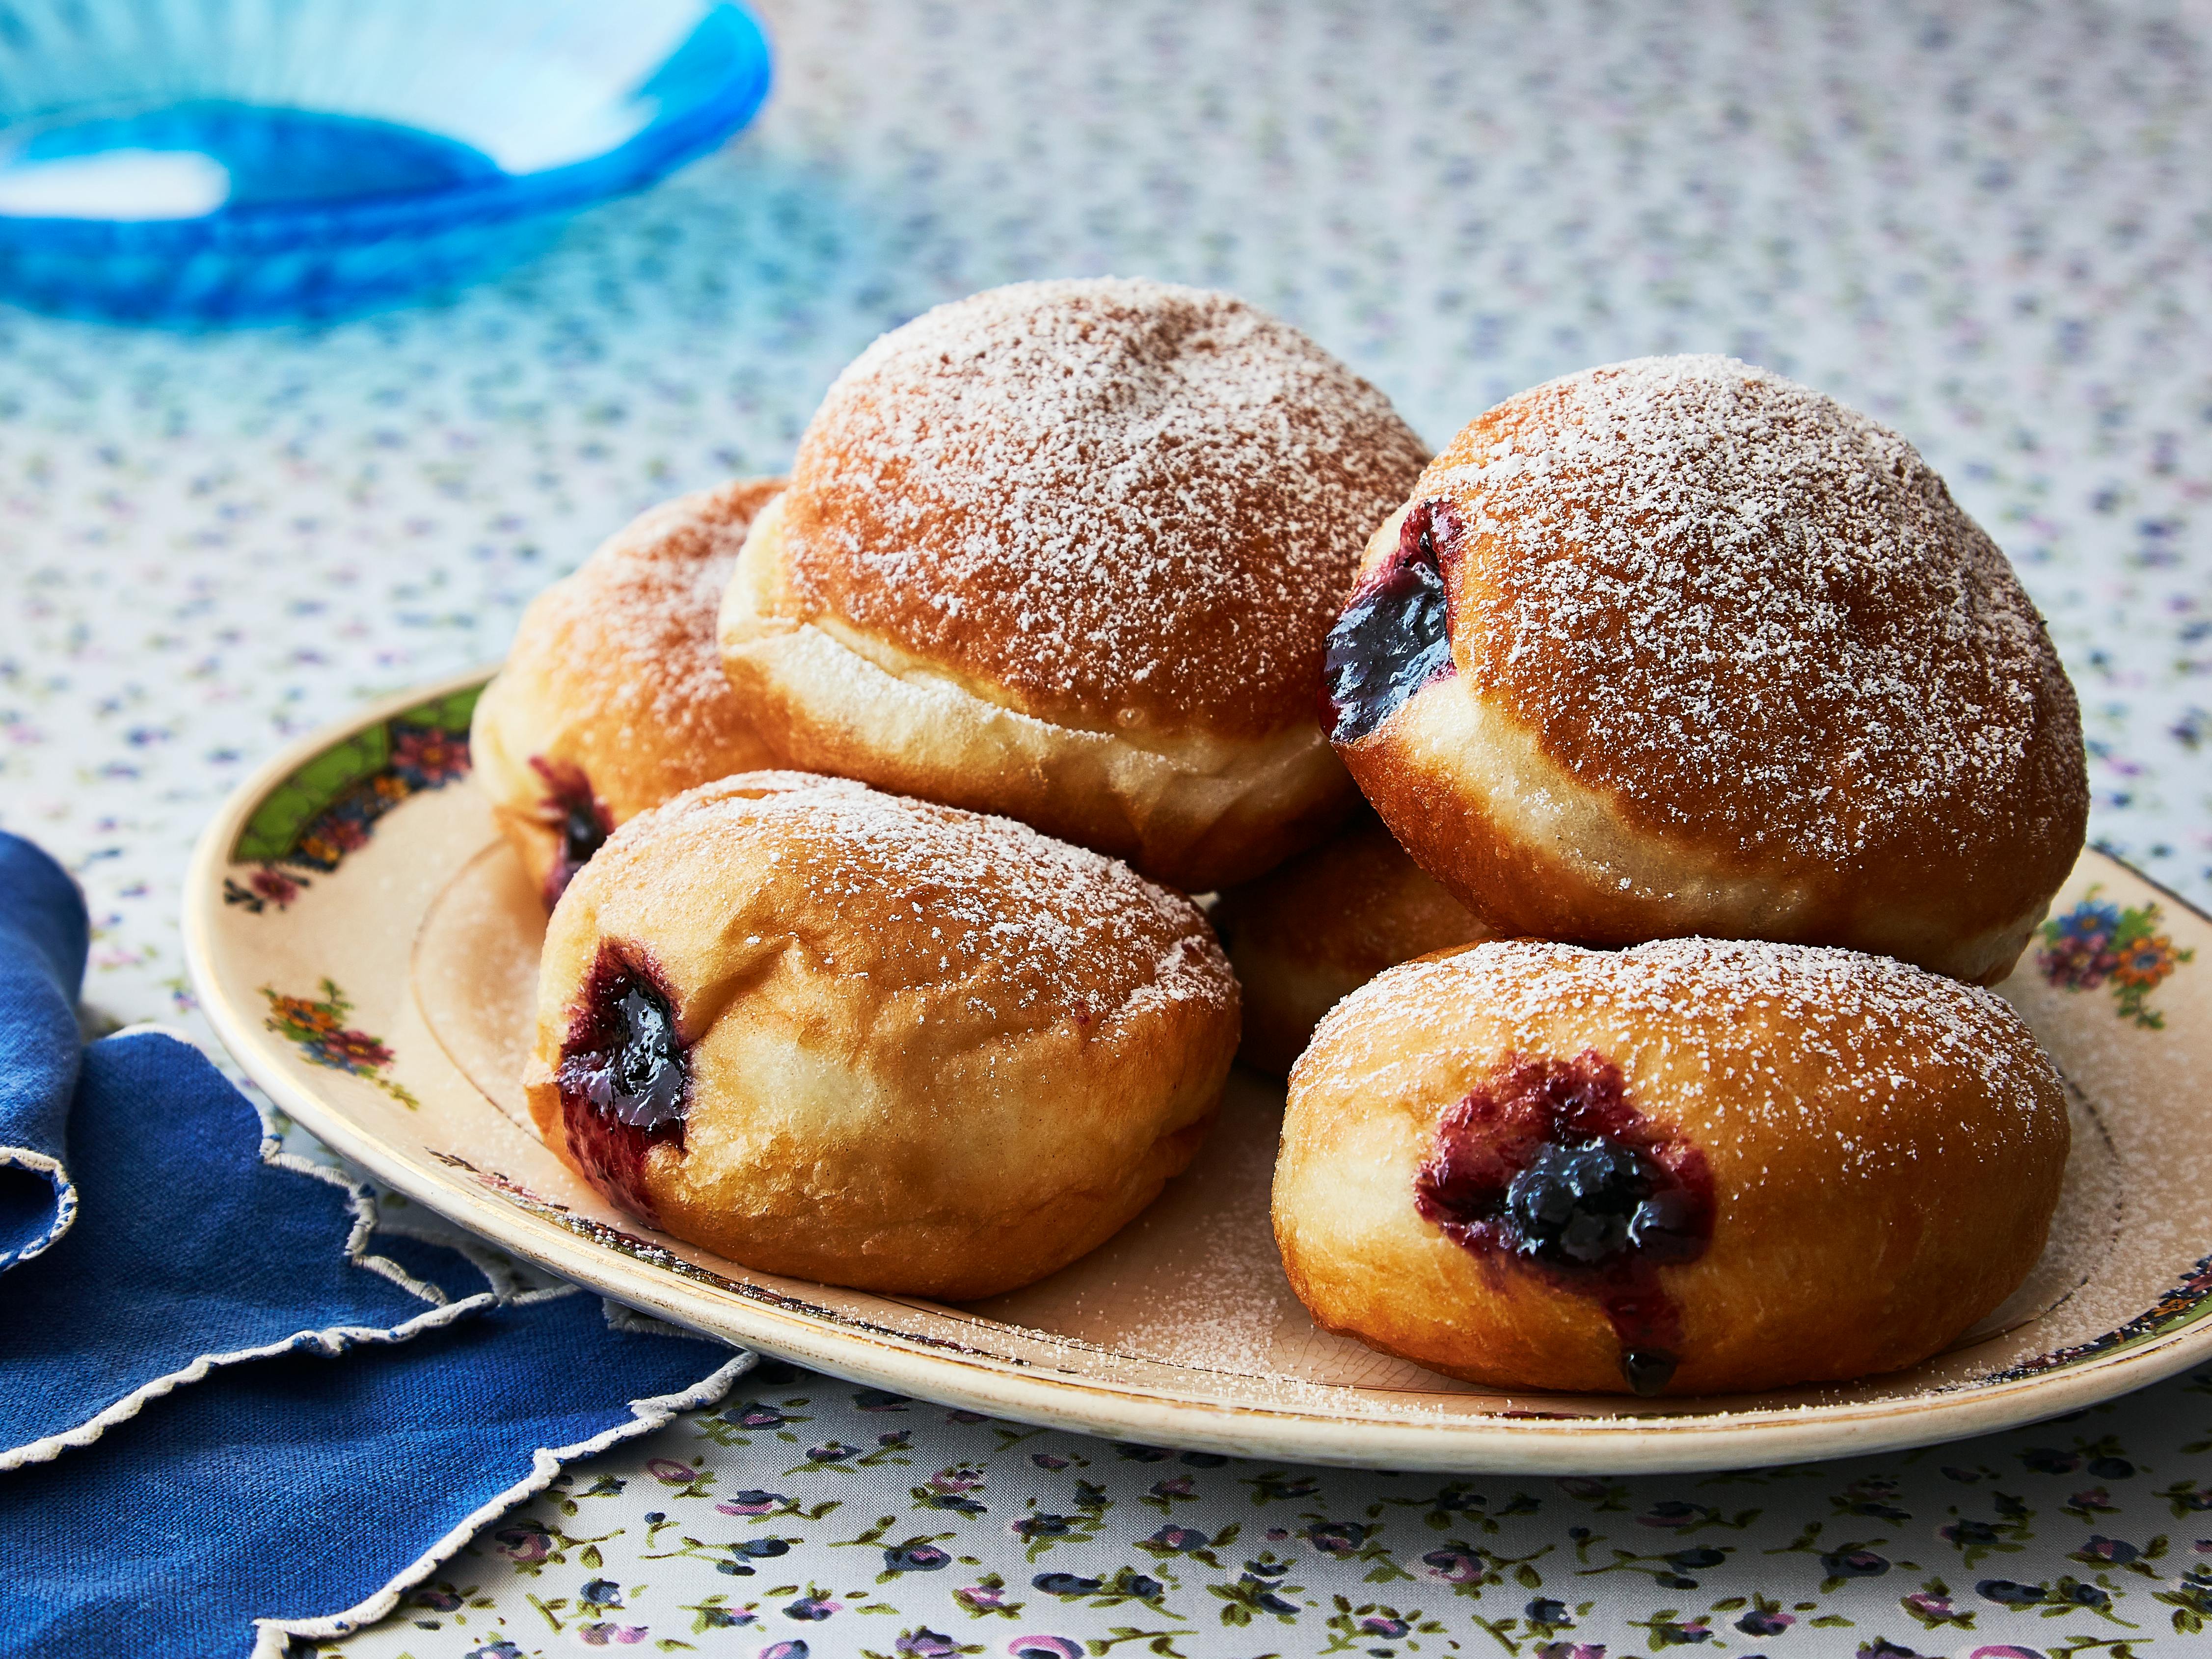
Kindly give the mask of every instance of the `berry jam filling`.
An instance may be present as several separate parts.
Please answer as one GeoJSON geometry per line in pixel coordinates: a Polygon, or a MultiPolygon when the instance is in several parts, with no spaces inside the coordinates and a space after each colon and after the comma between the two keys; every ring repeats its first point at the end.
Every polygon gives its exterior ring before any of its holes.
{"type": "Polygon", "coordinates": [[[1415,1176],[1416,1211],[1472,1253],[1516,1256],[1569,1289],[1596,1297],[1620,1340],[1622,1375],[1634,1393],[1648,1396],[1665,1389],[1678,1366],[1680,1336],[1679,1312],[1658,1283],[1657,1268],[1697,1259],[1711,1239],[1713,1206],[1711,1176],[1704,1155],[1643,1115],[1628,1099],[1621,1071],[1591,1049],[1570,1060],[1518,1058],[1443,1113],[1431,1152],[1415,1176]]]}
{"type": "Polygon", "coordinates": [[[690,1101],[690,1075],[685,1045],[677,1029],[672,997],[650,964],[631,961],[611,942],[603,943],[579,994],[556,1073],[568,1145],[580,1166],[603,1194],[651,1222],[657,1218],[642,1187],[643,1165],[653,1146],[665,1141],[682,1149],[685,1116],[690,1101]]]}
{"type": "Polygon", "coordinates": [[[539,802],[544,821],[556,830],[559,846],[544,882],[544,900],[549,909],[556,904],[578,871],[594,855],[615,829],[610,811],[597,797],[581,769],[571,763],[533,757],[530,763],[549,787],[549,793],[539,802]]]}
{"type": "Polygon", "coordinates": [[[1449,647],[1446,593],[1439,553],[1453,550],[1463,528],[1450,501],[1435,499],[1413,505],[1403,519],[1398,548],[1381,569],[1354,592],[1328,638],[1325,657],[1322,722],[1334,744],[1350,744],[1368,734],[1426,684],[1454,672],[1449,647]]]}

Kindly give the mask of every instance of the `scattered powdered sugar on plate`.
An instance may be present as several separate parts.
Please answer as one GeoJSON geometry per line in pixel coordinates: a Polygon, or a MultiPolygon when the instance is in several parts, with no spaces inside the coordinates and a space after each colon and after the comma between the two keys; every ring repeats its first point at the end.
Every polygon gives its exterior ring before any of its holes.
{"type": "Polygon", "coordinates": [[[1111,278],[1014,284],[937,308],[877,341],[836,382],[799,446],[784,530],[791,583],[803,600],[1004,690],[1024,713],[1093,722],[1190,720],[1229,735],[1255,735],[1310,718],[1324,641],[1367,536],[1405,498],[1427,453],[1383,396],[1301,334],[1230,295],[1148,282],[1111,278]]]}
{"type": "Polygon", "coordinates": [[[1845,860],[1942,826],[2008,830],[2080,794],[2082,764],[2073,696],[2039,618],[2002,554],[1902,436],[1820,393],[1730,358],[1692,356],[1638,359],[1569,376],[1518,395],[1467,428],[1424,475],[1419,492],[1452,495],[1469,526],[1450,576],[1455,656],[1474,686],[1537,733],[1552,755],[1653,827],[1717,836],[1742,850],[1845,860]]]}

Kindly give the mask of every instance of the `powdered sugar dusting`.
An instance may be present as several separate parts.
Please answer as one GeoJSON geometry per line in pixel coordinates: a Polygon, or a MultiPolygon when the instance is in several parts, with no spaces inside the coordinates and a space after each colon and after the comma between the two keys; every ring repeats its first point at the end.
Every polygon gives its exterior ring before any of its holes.
{"type": "Polygon", "coordinates": [[[834,385],[800,446],[785,526],[792,582],[801,599],[1000,687],[1026,713],[1089,723],[1194,720],[1227,734],[1256,734],[1309,719],[1325,636],[1368,533],[1405,497],[1426,451],[1381,394],[1296,331],[1227,295],[1132,279],[1018,283],[940,307],[877,341],[834,385]]]}
{"type": "Polygon", "coordinates": [[[2040,620],[2003,556],[1902,436],[1816,392],[1729,358],[1644,358],[1567,377],[1515,398],[1463,431],[1421,480],[1420,494],[1452,494],[1471,526],[1452,585],[1455,654],[1470,683],[1540,735],[1548,750],[1650,826],[1721,836],[1741,850],[1845,860],[1943,830],[2034,834],[2039,822],[2082,798],[2078,713],[2040,620]]]}
{"type": "Polygon", "coordinates": [[[752,773],[708,784],[623,827],[608,850],[626,850],[684,824],[702,838],[687,842],[686,857],[710,868],[719,834],[744,837],[767,849],[761,892],[779,912],[776,921],[852,972],[867,974],[886,994],[907,985],[967,986],[967,1012],[1004,1032],[1034,1029],[1071,1016],[1096,1033],[1184,1002],[1217,1010],[1234,1006],[1237,991],[1225,960],[1195,906],[1112,860],[1047,836],[1018,823],[877,792],[848,781],[793,773],[752,773]]]}
{"type": "Polygon", "coordinates": [[[780,482],[762,479],[678,499],[644,515],[599,549],[568,580],[550,589],[536,602],[527,628],[550,626],[591,641],[604,660],[569,665],[570,672],[603,673],[611,683],[612,699],[621,715],[659,731],[713,737],[741,717],[724,671],[716,632],[718,610],[750,520],[780,489],[780,482]]]}
{"type": "MultiPolygon", "coordinates": [[[[2012,1006],[1995,994],[1888,958],[1833,948],[1677,938],[1609,952],[1531,940],[1492,943],[1391,969],[1340,1002],[1319,1027],[1300,1071],[1315,1064],[1346,1076],[1394,1065],[1406,1050],[1405,1021],[1445,1012],[1432,1036],[1462,1012],[1503,1024],[1509,1048],[1545,1052],[1562,1021],[1589,1015],[1614,1023],[1601,1050],[1618,1064],[1637,1053],[1671,1057],[1669,1101],[1695,1103],[1721,1139],[1809,1137],[1833,1141],[1839,1171],[1881,1167],[1896,1155],[1872,1127],[1898,1110],[1928,1126],[1923,1096],[1932,1076],[1970,1077],[1997,1107],[1994,1124],[2028,1139],[2063,1085],[2012,1006]],[[1822,1078],[1820,1099],[1778,1080],[1777,1058],[1802,1077],[1808,1066],[1822,1078]],[[1788,1032],[1787,1054],[1774,1053],[1774,1029],[1788,1032]],[[1910,1056],[1911,1074],[1898,1070],[1899,1056],[1910,1056]]],[[[1923,1139],[1968,1170],[1999,1149],[1984,1114],[1973,1135],[1939,1118],[1923,1139]]]]}

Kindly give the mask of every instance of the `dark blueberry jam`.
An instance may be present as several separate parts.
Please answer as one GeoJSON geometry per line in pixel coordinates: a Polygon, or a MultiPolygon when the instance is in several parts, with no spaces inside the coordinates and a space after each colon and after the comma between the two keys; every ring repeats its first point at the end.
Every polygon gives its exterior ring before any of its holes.
{"type": "Polygon", "coordinates": [[[1351,744],[1371,732],[1422,687],[1452,672],[1445,587],[1439,552],[1455,547],[1461,524],[1449,501],[1416,502],[1402,520],[1399,545],[1389,561],[1353,593],[1328,636],[1325,655],[1322,721],[1334,744],[1351,744]]]}
{"type": "Polygon", "coordinates": [[[614,829],[611,813],[597,797],[581,769],[571,763],[533,757],[530,764],[547,784],[549,793],[539,802],[544,818],[556,831],[559,846],[544,882],[544,901],[550,910],[557,902],[577,872],[596,854],[614,829]]]}
{"type": "Polygon", "coordinates": [[[1417,1211],[1470,1252],[1505,1254],[1530,1264],[1569,1288],[1597,1297],[1620,1340],[1622,1376],[1634,1392],[1649,1396],[1666,1388],[1678,1365],[1680,1315],[1658,1283],[1656,1269],[1698,1258],[1711,1238],[1713,1210],[1711,1176],[1703,1155],[1643,1115],[1628,1099],[1620,1068],[1588,1049],[1571,1061],[1516,1059],[1443,1113],[1431,1152],[1415,1177],[1417,1211]]]}
{"type": "Polygon", "coordinates": [[[568,1146],[586,1174],[605,1194],[651,1222],[654,1208],[641,1189],[643,1164],[653,1146],[665,1141],[681,1149],[690,1095],[690,1075],[685,1045],[678,1029],[672,995],[649,963],[633,960],[612,943],[603,943],[580,993],[556,1074],[568,1146]]]}

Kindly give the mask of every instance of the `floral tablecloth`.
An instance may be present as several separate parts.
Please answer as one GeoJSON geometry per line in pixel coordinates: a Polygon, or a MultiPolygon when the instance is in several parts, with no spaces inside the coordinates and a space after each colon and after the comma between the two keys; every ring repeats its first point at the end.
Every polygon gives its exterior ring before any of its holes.
{"type": "MultiPolygon", "coordinates": [[[[93,898],[96,1014],[198,1025],[178,957],[179,887],[191,838],[230,785],[282,742],[376,696],[499,654],[526,599],[632,513],[679,489],[781,467],[828,379],[871,337],[935,301],[1034,274],[1132,272],[1231,287],[1296,320],[1383,386],[1433,441],[1506,392],[1582,365],[1654,350],[1730,350],[1838,392],[1912,436],[2021,566],[2083,696],[2100,842],[2198,903],[2212,899],[2212,558],[2200,544],[2212,465],[2212,20],[2200,8],[1814,6],[960,5],[851,1],[769,6],[780,83],[757,128],[659,191],[580,220],[550,255],[459,297],[338,327],[189,338],[0,315],[0,820],[64,855],[93,898]]],[[[2069,1421],[1907,1456],[1703,1478],[1464,1480],[1246,1464],[985,1421],[768,1364],[726,1406],[589,1465],[482,1537],[388,1621],[338,1646],[349,1656],[541,1654],[598,1645],[736,1655],[1605,1653],[2113,1655],[2212,1651],[2212,1375],[2180,1378],[2069,1421]]]]}

